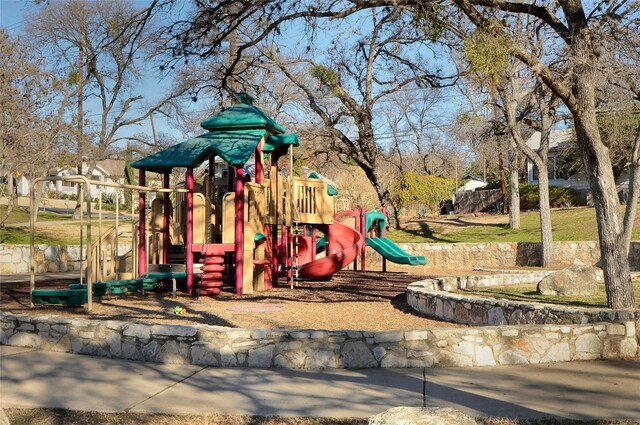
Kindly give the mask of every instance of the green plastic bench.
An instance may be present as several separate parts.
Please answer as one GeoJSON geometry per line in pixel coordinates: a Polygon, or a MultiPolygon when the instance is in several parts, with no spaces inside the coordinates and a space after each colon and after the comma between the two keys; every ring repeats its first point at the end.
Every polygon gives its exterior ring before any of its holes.
{"type": "Polygon", "coordinates": [[[87,293],[86,289],[41,289],[32,291],[32,300],[34,304],[47,305],[55,304],[57,305],[80,306],[88,302],[87,293]]]}

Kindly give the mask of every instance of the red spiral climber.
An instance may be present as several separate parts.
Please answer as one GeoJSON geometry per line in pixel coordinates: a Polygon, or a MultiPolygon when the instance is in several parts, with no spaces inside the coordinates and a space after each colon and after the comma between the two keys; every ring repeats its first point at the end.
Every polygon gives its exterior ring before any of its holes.
{"type": "Polygon", "coordinates": [[[203,272],[199,289],[199,295],[217,295],[222,291],[224,271],[225,270],[224,261],[225,251],[206,250],[204,259],[202,260],[204,264],[203,268],[203,272]]]}

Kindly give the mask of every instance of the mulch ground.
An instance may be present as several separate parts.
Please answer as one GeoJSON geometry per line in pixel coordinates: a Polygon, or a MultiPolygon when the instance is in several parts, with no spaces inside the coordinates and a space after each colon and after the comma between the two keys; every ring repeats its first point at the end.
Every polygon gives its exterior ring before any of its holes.
{"type": "MultiPolygon", "coordinates": [[[[429,275],[418,275],[401,272],[367,272],[341,271],[330,281],[297,281],[294,289],[289,288],[284,280],[280,278],[279,286],[269,291],[239,296],[234,294],[229,286],[219,296],[194,298],[181,292],[175,298],[168,292],[107,296],[99,302],[94,302],[92,313],[82,308],[55,306],[43,306],[29,307],[29,282],[11,283],[0,283],[0,301],[3,311],[36,315],[55,315],[102,320],[118,320],[145,323],[184,324],[203,324],[242,328],[293,328],[335,330],[372,330],[423,329],[433,327],[459,327],[460,325],[429,319],[415,312],[406,302],[406,288],[409,283],[438,275],[442,276],[443,271],[430,271],[429,275]],[[181,307],[186,310],[186,314],[174,314],[175,307],[181,307]]],[[[37,283],[36,288],[66,288],[69,281],[54,280],[37,283]]],[[[460,274],[449,271],[445,274],[460,274]]]]}

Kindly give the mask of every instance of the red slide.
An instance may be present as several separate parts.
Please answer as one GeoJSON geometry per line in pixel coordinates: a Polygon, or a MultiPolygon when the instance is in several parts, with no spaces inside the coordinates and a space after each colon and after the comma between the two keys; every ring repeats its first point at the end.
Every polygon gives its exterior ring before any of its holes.
{"type": "Polygon", "coordinates": [[[362,247],[363,241],[359,232],[353,228],[339,222],[335,222],[328,226],[329,240],[329,244],[326,256],[299,266],[298,273],[301,277],[312,279],[326,280],[331,278],[333,274],[347,266],[356,259],[360,252],[362,247]]]}

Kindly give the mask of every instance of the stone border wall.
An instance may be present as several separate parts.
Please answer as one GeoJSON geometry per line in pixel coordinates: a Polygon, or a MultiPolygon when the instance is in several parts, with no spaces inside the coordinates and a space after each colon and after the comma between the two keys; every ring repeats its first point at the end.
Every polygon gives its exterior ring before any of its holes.
{"type": "Polygon", "coordinates": [[[80,320],[54,316],[33,317],[0,312],[0,344],[28,347],[41,350],[57,351],[149,362],[192,364],[225,367],[245,367],[305,369],[321,369],[395,367],[467,367],[603,359],[622,359],[637,357],[640,322],[575,324],[571,325],[528,325],[473,328],[442,328],[377,332],[276,329],[238,329],[212,326],[156,325],[112,321],[80,320]]]}
{"type": "MultiPolygon", "coordinates": [[[[413,255],[423,255],[427,257],[429,267],[445,269],[499,268],[533,266],[540,264],[541,252],[541,243],[458,243],[454,244],[440,243],[431,244],[423,243],[400,243],[400,247],[413,255]]],[[[71,271],[79,269],[79,246],[37,245],[36,249],[39,268],[39,272],[71,271]]],[[[554,242],[554,260],[559,267],[571,265],[576,261],[590,265],[597,264],[600,255],[597,242],[554,242]]],[[[0,274],[27,273],[29,260],[29,245],[0,245],[0,274]]],[[[632,271],[640,271],[640,242],[631,242],[629,261],[632,271]]],[[[371,269],[381,268],[382,257],[371,249],[367,249],[367,266],[371,269]]],[[[395,270],[402,270],[416,273],[416,266],[405,266],[388,263],[395,270]]],[[[123,254],[130,249],[130,245],[119,245],[119,254],[123,254]]]]}
{"type": "MultiPolygon", "coordinates": [[[[541,265],[542,251],[541,243],[527,242],[517,243],[457,243],[453,244],[443,243],[403,243],[397,244],[412,255],[423,255],[427,257],[428,267],[441,268],[469,269],[478,268],[499,268],[537,266],[541,265]]],[[[597,242],[584,241],[580,242],[554,242],[554,263],[559,266],[569,266],[578,261],[584,264],[593,265],[598,263],[600,256],[599,246],[597,242]]],[[[640,242],[631,242],[629,261],[632,271],[640,271],[640,242]]],[[[371,253],[371,257],[367,256],[367,264],[373,266],[381,262],[381,257],[375,253],[371,253]]]]}
{"type": "MultiPolygon", "coordinates": [[[[38,267],[37,273],[78,271],[80,267],[81,250],[79,245],[42,245],[35,245],[36,260],[38,267]]],[[[0,244],[0,274],[14,274],[29,273],[30,246],[26,245],[0,244]]],[[[132,249],[130,244],[119,244],[118,249],[119,256],[132,249]]]]}

